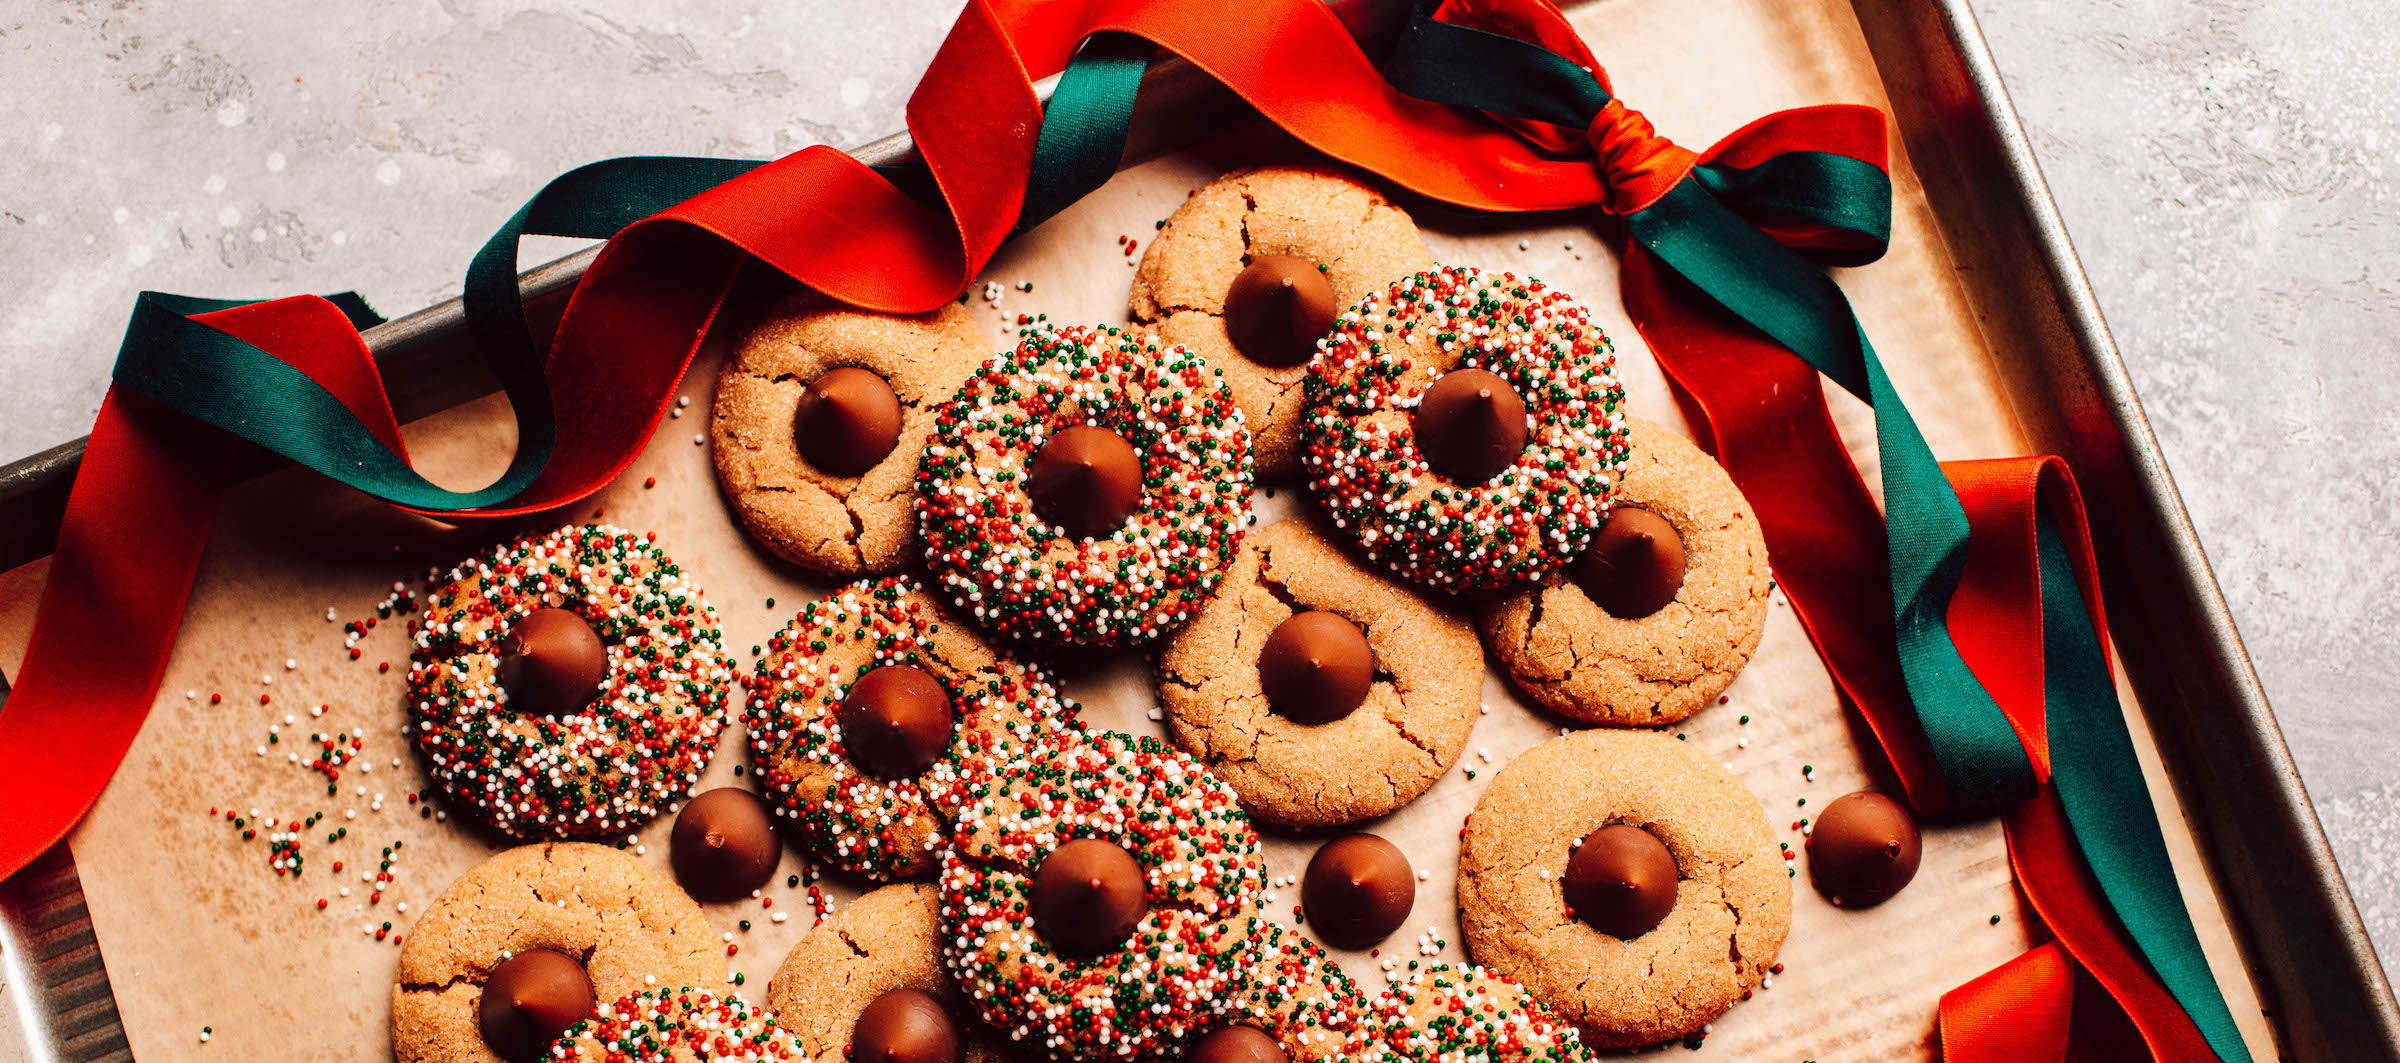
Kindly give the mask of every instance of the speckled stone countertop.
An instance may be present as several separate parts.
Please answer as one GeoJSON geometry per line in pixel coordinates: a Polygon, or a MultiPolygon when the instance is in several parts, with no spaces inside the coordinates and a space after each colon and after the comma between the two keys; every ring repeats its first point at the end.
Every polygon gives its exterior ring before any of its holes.
{"type": "MultiPolygon", "coordinates": [[[[0,389],[0,462],[87,431],[133,293],[138,287],[235,297],[352,286],[389,311],[414,309],[455,292],[469,252],[547,177],[590,159],[633,152],[771,157],[811,143],[855,144],[899,127],[903,101],[955,12],[955,1],[393,0],[299,27],[291,5],[209,0],[56,0],[0,12],[0,389]]],[[[2400,946],[2400,734],[2387,719],[2400,666],[2400,387],[2390,369],[2400,338],[2399,66],[2384,53],[2400,33],[2400,5],[2371,0],[1973,0],[2370,930],[2387,952],[2400,946]]]]}

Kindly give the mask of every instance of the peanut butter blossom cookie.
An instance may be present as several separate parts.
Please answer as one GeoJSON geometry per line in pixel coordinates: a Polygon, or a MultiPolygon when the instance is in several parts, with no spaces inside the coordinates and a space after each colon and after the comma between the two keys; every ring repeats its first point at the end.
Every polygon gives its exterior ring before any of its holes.
{"type": "Polygon", "coordinates": [[[766,999],[786,1025],[826,1063],[993,1063],[1005,1058],[998,1049],[1006,1042],[974,1020],[962,993],[941,964],[938,893],[930,883],[885,886],[861,896],[808,935],[788,955],[771,980],[766,999]]]}
{"type": "Polygon", "coordinates": [[[1258,838],[1231,792],[1196,761],[1153,739],[1106,733],[1026,747],[963,805],[940,878],[946,962],[984,1019],[1022,1043],[1062,1058],[1078,1060],[1147,1059],[1221,1024],[1244,975],[1239,959],[1265,885],[1258,838]]]}
{"type": "Polygon", "coordinates": [[[918,471],[918,515],[933,581],[961,612],[999,634],[1042,641],[1119,646],[1147,641],[1187,621],[1215,589],[1248,524],[1253,479],[1248,430],[1219,373],[1190,350],[1122,329],[1078,326],[1037,331],[975,373],[939,413],[918,471]]]}
{"type": "Polygon", "coordinates": [[[1587,1044],[1611,1048],[1653,1044],[1692,1036],[1751,991],[1771,969],[1791,923],[1791,882],[1763,810],[1741,781],[1691,744],[1652,730],[1587,730],[1555,738],[1520,755],[1491,781],[1463,832],[1457,889],[1464,939],[1477,962],[1522,982],[1533,996],[1579,1027],[1587,1044]]]}
{"type": "Polygon", "coordinates": [[[1554,711],[1587,722],[1645,727],[1672,723],[1714,703],[1748,661],[1763,632],[1771,584],[1767,550],[1756,515],[1726,472],[1690,441],[1658,425],[1637,419],[1630,421],[1633,451],[1610,516],[1585,551],[1561,570],[1482,607],[1480,625],[1496,656],[1523,690],[1554,711]]]}
{"type": "Polygon", "coordinates": [[[1249,535],[1221,590],[1193,622],[1173,636],[1157,667],[1169,735],[1233,787],[1259,819],[1300,828],[1333,826],[1389,814],[1416,798],[1452,767],[1467,741],[1481,704],[1482,649],[1469,622],[1438,610],[1410,589],[1354,559],[1319,531],[1315,521],[1293,517],[1249,535]]]}
{"type": "Polygon", "coordinates": [[[725,950],[697,905],[663,874],[634,856],[597,844],[565,842],[530,845],[502,851],[469,871],[443,893],[411,930],[400,956],[391,1009],[392,1054],[399,1063],[460,1063],[498,1059],[518,1063],[548,1058],[547,1049],[561,1032],[593,1014],[596,1003],[659,985],[718,985],[726,979],[725,950]]]}
{"type": "Polygon", "coordinates": [[[723,652],[716,613],[649,535],[603,525],[568,526],[517,541],[450,571],[447,584],[433,591],[415,637],[408,686],[411,733],[434,778],[451,797],[503,833],[525,838],[618,836],[641,826],[693,791],[717,744],[733,674],[723,652]]]}
{"type": "Polygon", "coordinates": [[[1392,1058],[1417,1063],[1582,1063],[1595,1057],[1580,1041],[1577,1030],[1537,1002],[1516,981],[1479,967],[1440,965],[1388,986],[1375,1005],[1386,1021],[1392,1058]]]}
{"type": "Polygon", "coordinates": [[[742,343],[720,372],[710,430],[717,476],[747,531],[765,548],[789,560],[837,578],[892,571],[911,559],[916,541],[911,501],[917,457],[932,423],[932,412],[991,351],[966,309],[952,303],[922,315],[884,314],[823,304],[816,296],[800,295],[779,303],[742,343]]]}
{"type": "Polygon", "coordinates": [[[759,786],[820,860],[879,879],[927,878],[935,872],[960,781],[990,771],[997,743],[1073,728],[1076,712],[1037,667],[998,656],[969,629],[948,619],[912,576],[847,585],[803,607],[793,622],[768,641],[765,655],[748,675],[744,719],[759,786]]]}
{"type": "Polygon", "coordinates": [[[1343,314],[1306,380],[1301,461],[1310,484],[1332,518],[1371,558],[1412,582],[1457,593],[1492,590],[1528,581],[1582,553],[1607,517],[1620,471],[1629,457],[1623,393],[1610,343],[1580,303],[1529,278],[1450,267],[1403,278],[1343,314]]]}
{"type": "Polygon", "coordinates": [[[810,1059],[797,1037],[780,1026],[777,1017],[734,996],[721,997],[698,988],[658,988],[625,996],[601,1007],[596,1015],[574,1026],[553,1046],[547,1058],[574,1063],[797,1063],[810,1059]]]}
{"type": "Polygon", "coordinates": [[[1330,168],[1278,166],[1235,171],[1199,189],[1177,209],[1149,244],[1131,287],[1128,309],[1136,322],[1155,330],[1166,342],[1185,344],[1225,372],[1225,379],[1251,428],[1259,475],[1286,480],[1297,475],[1302,380],[1341,309],[1403,276],[1434,267],[1433,260],[1407,213],[1373,188],[1330,168]]]}

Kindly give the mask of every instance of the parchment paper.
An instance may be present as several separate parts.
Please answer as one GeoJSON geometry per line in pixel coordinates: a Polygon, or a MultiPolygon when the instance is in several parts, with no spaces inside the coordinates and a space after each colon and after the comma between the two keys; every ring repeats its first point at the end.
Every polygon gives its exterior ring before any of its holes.
{"type": "MultiPolygon", "coordinates": [[[[477,550],[495,535],[403,516],[305,475],[285,472],[235,491],[214,535],[158,705],[120,773],[71,842],[132,1046],[140,1059],[384,1060],[395,947],[371,933],[387,920],[400,935],[453,878],[491,853],[489,838],[430,817],[406,798],[425,782],[400,728],[407,639],[397,616],[360,641],[361,659],[348,661],[340,620],[365,618],[398,582],[477,550]],[[246,843],[212,806],[256,819],[327,813],[307,834],[304,874],[275,876],[263,838],[246,843]],[[286,758],[314,732],[360,736],[364,748],[330,798],[323,777],[286,758]],[[364,904],[384,846],[399,847],[381,904],[364,904]]],[[[2024,950],[2029,941],[1997,824],[1932,828],[1914,886],[1878,909],[1834,910],[1797,878],[1784,973],[1718,1023],[1694,1059],[1861,1061],[1930,1058],[1938,994],[2024,950]]],[[[1579,8],[1574,18],[1631,102],[1693,148],[1773,109],[1822,102],[1886,102],[1852,10],[1841,0],[1616,0],[1579,8]]],[[[2026,452],[1990,349],[1906,157],[1895,157],[1895,239],[1886,259],[1840,278],[1937,452],[1950,459],[2026,452]]],[[[691,407],[664,427],[624,479],[570,514],[654,531],[717,605],[739,659],[823,588],[750,546],[721,500],[702,439],[718,351],[711,351],[684,384],[691,407]]],[[[1777,604],[1755,658],[1721,705],[1678,728],[1744,778],[1785,841],[1800,847],[1790,823],[1869,781],[1855,732],[1789,609],[1777,604]]],[[[1231,167],[1299,153],[1280,133],[1256,130],[1136,168],[1007,249],[986,276],[1009,287],[1002,312],[1046,313],[1056,321],[1122,321],[1130,269],[1116,237],[1146,240],[1191,188],[1231,167]]],[[[1460,823],[1495,769],[1560,728],[1487,672],[1486,703],[1462,763],[1414,804],[1369,827],[1398,841],[1426,872],[1412,921],[1376,955],[1340,953],[1354,975],[1379,984],[1382,963],[1462,961],[1452,889],[1460,823]],[[1446,945],[1428,957],[1412,947],[1428,925],[1446,945]]],[[[1508,229],[1411,202],[1439,259],[1534,275],[1585,299],[1617,343],[1637,415],[1682,424],[1647,350],[1624,318],[1604,238],[1580,225],[1508,229]]],[[[515,432],[504,402],[492,397],[409,426],[408,440],[422,467],[458,487],[486,482],[504,466],[515,432]]],[[[768,900],[709,907],[753,996],[813,920],[806,896],[778,876],[768,900]]],[[[2272,1059],[2271,1040],[2179,813],[2165,819],[2205,941],[2255,1053],[2272,1059]]],[[[1067,680],[1096,725],[1159,734],[1147,659],[1126,656],[1067,680]]],[[[13,671],[22,654],[45,564],[0,576],[0,661],[13,671]]],[[[1872,426],[1864,408],[1837,395],[1837,420],[1873,479],[1872,426]]],[[[1297,876],[1319,839],[1269,835],[1270,872],[1297,876]]],[[[730,785],[742,756],[734,727],[705,785],[730,785]]],[[[2155,796],[2172,801],[2137,715],[2134,722],[2155,796]]],[[[639,834],[648,859],[664,864],[665,819],[639,834]]],[[[1294,491],[1259,501],[1262,524],[1294,510],[1294,491]]],[[[1009,342],[981,299],[969,300],[995,345],[1009,342]]]]}

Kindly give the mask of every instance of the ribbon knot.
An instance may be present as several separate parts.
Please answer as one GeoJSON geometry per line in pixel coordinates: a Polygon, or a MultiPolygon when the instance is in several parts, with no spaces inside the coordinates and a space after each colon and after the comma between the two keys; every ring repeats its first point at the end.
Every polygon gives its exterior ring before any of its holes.
{"type": "Polygon", "coordinates": [[[1700,163],[1700,156],[1657,134],[1652,123],[1639,112],[1612,97],[1585,129],[1587,138],[1609,186],[1609,198],[1602,208],[1612,215],[1627,216],[1652,206],[1700,163]]]}

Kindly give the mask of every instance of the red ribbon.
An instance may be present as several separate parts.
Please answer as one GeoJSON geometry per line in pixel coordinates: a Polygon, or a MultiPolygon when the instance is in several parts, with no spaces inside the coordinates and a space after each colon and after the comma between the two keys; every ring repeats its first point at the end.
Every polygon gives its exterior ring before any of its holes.
{"type": "MultiPolygon", "coordinates": [[[[1387,84],[1328,9],[1313,0],[970,0],[908,105],[908,121],[949,216],[925,209],[848,155],[816,147],[776,161],[627,229],[605,247],[572,295],[549,358],[560,431],[557,458],[525,494],[483,517],[545,510],[582,498],[623,472],[655,429],[742,262],[751,255],[836,298],[873,309],[921,312],[959,293],[1013,229],[1041,118],[1031,81],[1061,69],[1083,36],[1106,29],[1134,33],[1187,58],[1316,150],[1436,199],[1504,213],[1598,206],[1622,214],[1651,204],[1704,159],[1742,167],[1798,148],[1884,161],[1884,119],[1866,107],[1812,107],[1767,116],[1696,156],[1659,137],[1637,113],[1616,104],[1574,137],[1527,122],[1501,124],[1403,95],[1387,84]]],[[[218,498],[222,439],[113,390],[96,427],[72,496],[27,661],[0,725],[0,875],[11,874],[56,841],[84,813],[130,744],[155,695],[218,498]]],[[[1786,352],[1695,301],[1642,251],[1625,255],[1625,302],[1700,431],[1757,508],[1787,593],[1843,693],[1873,727],[1913,799],[1925,797],[1932,771],[1891,656],[1891,622],[1878,593],[1886,574],[1880,518],[1829,420],[1816,374],[1786,352]]],[[[2135,1017],[2158,1060],[2192,1058],[2197,1036],[2117,935],[2067,846],[2054,800],[2035,800],[2008,820],[2012,861],[2044,921],[2135,1017]]],[[[396,448],[398,431],[365,348],[329,303],[294,298],[209,316],[209,322],[278,355],[324,385],[396,448]]],[[[2024,1025],[2056,1030],[2061,1012],[2055,948],[2022,958],[1946,998],[1942,1033],[1954,1059],[2060,1059],[2065,1038],[2027,1037],[2024,1025]]],[[[2039,595],[2023,597],[2024,568],[2002,565],[1954,601],[1952,624],[1966,653],[2037,749],[2039,694],[2022,689],[2025,660],[2039,660],[2039,595]]],[[[1604,73],[1557,11],[1533,0],[1453,0],[1442,16],[1532,40],[1604,73]]],[[[1959,491],[1975,515],[1979,566],[1986,534],[2030,540],[2031,501],[2044,477],[1965,468],[1959,491]]],[[[1769,228],[1796,248],[1838,235],[1769,228]]],[[[2090,572],[2078,506],[2079,573],[2090,572]]]]}

